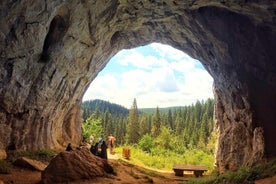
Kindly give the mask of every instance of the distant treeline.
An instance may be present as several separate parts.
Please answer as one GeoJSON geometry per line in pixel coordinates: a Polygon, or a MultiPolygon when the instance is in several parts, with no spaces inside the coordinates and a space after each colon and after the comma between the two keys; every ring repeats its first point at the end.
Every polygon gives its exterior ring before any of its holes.
{"type": "Polygon", "coordinates": [[[103,100],[97,99],[94,100],[84,101],[81,106],[83,113],[83,119],[85,120],[93,113],[91,112],[95,111],[97,107],[98,109],[101,113],[103,113],[107,111],[113,115],[114,116],[118,116],[120,115],[127,116],[129,111],[128,109],[120,105],[113,103],[108,102],[103,100]]]}

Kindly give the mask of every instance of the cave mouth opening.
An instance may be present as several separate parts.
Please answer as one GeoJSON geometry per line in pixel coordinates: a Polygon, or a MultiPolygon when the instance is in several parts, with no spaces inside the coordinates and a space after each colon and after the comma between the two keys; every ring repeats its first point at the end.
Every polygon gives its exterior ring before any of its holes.
{"type": "MultiPolygon", "coordinates": [[[[197,130],[201,130],[204,129],[204,136],[201,137],[199,131],[195,134],[196,140],[192,140],[181,143],[185,149],[202,149],[208,145],[211,136],[213,143],[217,141],[216,135],[213,135],[214,126],[213,115],[214,103],[213,101],[214,97],[212,89],[213,79],[205,69],[200,61],[194,59],[185,53],[170,46],[157,43],[151,43],[151,44],[134,48],[135,49],[122,50],[115,55],[107,64],[103,70],[98,74],[87,90],[83,98],[83,107],[87,107],[91,104],[93,109],[83,109],[83,113],[90,111],[88,115],[83,115],[83,125],[90,122],[85,120],[95,112],[97,104],[103,104],[102,100],[128,108],[132,105],[133,99],[136,99],[138,110],[147,109],[151,108],[152,115],[156,112],[157,106],[163,116],[169,115],[168,108],[175,114],[179,109],[200,111],[197,117],[193,117],[192,120],[185,120],[189,117],[183,114],[179,115],[184,121],[177,120],[176,115],[173,115],[173,123],[168,123],[162,116],[161,125],[169,129],[162,129],[163,139],[168,131],[180,139],[180,137],[189,136],[196,130],[190,130],[185,136],[183,132],[188,130],[184,123],[194,124],[197,130]],[[192,108],[184,108],[189,106],[192,108]],[[92,103],[93,99],[96,102],[92,103]]],[[[121,120],[106,120],[105,108],[98,106],[103,116],[103,133],[94,132],[83,136],[89,141],[90,134],[94,136],[95,142],[102,133],[105,140],[111,134],[115,135],[119,144],[124,144],[126,140],[125,137],[128,133],[127,130],[120,132],[116,129],[116,123],[121,123],[121,120]]],[[[142,126],[149,127],[141,131],[142,121],[150,118],[143,114],[139,116],[139,142],[144,136],[152,133],[152,123],[142,126]]],[[[170,147],[168,142],[164,149],[170,147]]],[[[119,128],[125,127],[122,122],[119,128]]],[[[112,110],[109,110],[112,119],[112,110]]],[[[212,154],[214,161],[214,150],[212,154]]],[[[159,139],[155,136],[155,140],[159,139]]],[[[126,119],[129,116],[125,115],[126,119]]],[[[171,141],[171,138],[166,139],[171,141]]]]}

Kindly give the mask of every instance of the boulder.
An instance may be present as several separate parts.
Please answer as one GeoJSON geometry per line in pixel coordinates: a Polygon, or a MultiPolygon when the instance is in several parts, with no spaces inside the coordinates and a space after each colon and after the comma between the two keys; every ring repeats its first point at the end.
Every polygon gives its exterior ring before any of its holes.
{"type": "Polygon", "coordinates": [[[47,165],[39,161],[31,159],[24,157],[22,157],[18,159],[14,162],[14,165],[21,166],[19,167],[27,168],[35,170],[42,171],[47,167],[47,165]]]}
{"type": "Polygon", "coordinates": [[[47,167],[42,173],[42,183],[46,184],[55,183],[64,183],[72,181],[75,181],[83,179],[91,179],[104,176],[108,173],[112,173],[113,169],[111,165],[106,160],[93,155],[87,148],[83,147],[83,148],[72,151],[66,152],[62,152],[52,159],[50,163],[47,167]]]}
{"type": "Polygon", "coordinates": [[[0,150],[0,160],[5,160],[7,158],[7,154],[5,150],[1,149],[0,150]]]}

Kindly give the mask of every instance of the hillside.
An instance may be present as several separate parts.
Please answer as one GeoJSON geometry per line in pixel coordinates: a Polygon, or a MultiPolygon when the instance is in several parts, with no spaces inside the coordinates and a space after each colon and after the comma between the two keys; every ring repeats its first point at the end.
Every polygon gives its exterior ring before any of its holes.
{"type": "MultiPolygon", "coordinates": [[[[123,106],[115,103],[111,103],[107,101],[99,99],[95,99],[95,100],[84,101],[82,104],[82,109],[85,117],[90,114],[97,108],[98,108],[100,112],[104,112],[107,110],[113,115],[121,115],[125,116],[128,114],[129,110],[123,106]]],[[[156,112],[156,107],[151,107],[153,108],[139,108],[139,113],[154,114],[155,110],[156,112]]],[[[174,106],[170,107],[159,108],[160,113],[166,113],[170,110],[175,110],[180,108],[184,106],[174,106]]]]}
{"type": "Polygon", "coordinates": [[[85,119],[90,116],[95,109],[98,108],[100,112],[110,111],[109,112],[110,114],[114,116],[120,116],[120,115],[125,116],[128,114],[129,110],[126,108],[120,105],[114,103],[110,103],[110,102],[98,99],[93,100],[85,101],[82,103],[83,119],[85,119]]]}
{"type": "MultiPolygon", "coordinates": [[[[139,113],[153,114],[157,111],[156,110],[157,107],[153,108],[139,108],[139,113]]],[[[173,111],[183,107],[185,106],[172,106],[174,107],[169,107],[159,108],[160,113],[168,113],[169,110],[172,110],[173,111]]]]}

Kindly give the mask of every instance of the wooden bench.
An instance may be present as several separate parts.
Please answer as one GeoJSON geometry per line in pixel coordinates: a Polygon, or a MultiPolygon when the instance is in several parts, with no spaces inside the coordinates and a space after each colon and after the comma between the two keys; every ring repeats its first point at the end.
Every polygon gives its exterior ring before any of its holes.
{"type": "Polygon", "coordinates": [[[178,164],[174,164],[173,167],[174,173],[175,171],[175,176],[183,176],[184,171],[193,171],[194,175],[197,177],[202,176],[205,171],[207,171],[207,168],[205,166],[199,165],[186,165],[178,164]]]}

